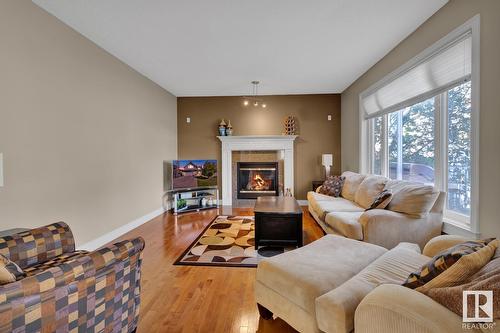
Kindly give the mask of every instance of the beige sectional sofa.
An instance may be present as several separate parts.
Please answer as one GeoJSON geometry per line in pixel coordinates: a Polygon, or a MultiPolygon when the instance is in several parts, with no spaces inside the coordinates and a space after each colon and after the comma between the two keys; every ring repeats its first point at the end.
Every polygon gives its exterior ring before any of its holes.
{"type": "Polygon", "coordinates": [[[401,242],[409,242],[418,244],[422,248],[432,238],[440,234],[442,229],[443,209],[446,193],[438,191],[431,186],[399,180],[390,180],[382,176],[370,175],[363,175],[351,172],[344,172],[345,181],[340,197],[333,197],[314,192],[309,192],[307,198],[310,213],[326,232],[382,246],[388,249],[393,248],[401,242]],[[387,209],[378,209],[366,210],[371,204],[377,195],[386,188],[394,194],[387,209]]]}
{"type": "Polygon", "coordinates": [[[416,291],[401,286],[410,273],[418,269],[433,256],[443,249],[464,241],[460,236],[439,236],[431,240],[421,253],[418,245],[409,243],[401,243],[389,250],[379,246],[335,235],[327,235],[322,238],[301,248],[273,257],[262,260],[257,267],[255,290],[256,301],[264,319],[269,318],[272,314],[284,320],[301,333],[321,332],[336,333],[346,333],[354,330],[360,333],[433,332],[438,333],[461,332],[462,318],[430,298],[416,291]]]}

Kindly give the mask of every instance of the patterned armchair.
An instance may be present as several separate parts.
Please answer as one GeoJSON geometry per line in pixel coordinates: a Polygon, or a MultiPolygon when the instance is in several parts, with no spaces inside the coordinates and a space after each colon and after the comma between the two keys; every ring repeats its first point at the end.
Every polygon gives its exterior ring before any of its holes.
{"type": "Polygon", "coordinates": [[[138,322],[140,298],[140,272],[144,242],[142,238],[120,242],[93,252],[75,251],[74,239],[70,228],[63,221],[43,227],[0,238],[0,253],[14,262],[26,273],[26,277],[14,282],[0,286],[0,332],[66,332],[70,331],[87,332],[131,332],[135,330],[138,322]]]}

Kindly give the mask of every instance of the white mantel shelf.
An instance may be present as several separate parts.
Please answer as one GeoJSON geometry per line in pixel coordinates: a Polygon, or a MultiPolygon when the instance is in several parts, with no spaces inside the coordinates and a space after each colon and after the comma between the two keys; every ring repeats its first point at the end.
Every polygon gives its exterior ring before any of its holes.
{"type": "Polygon", "coordinates": [[[284,189],[290,189],[293,195],[294,187],[294,142],[297,137],[296,135],[251,135],[247,136],[217,136],[222,144],[222,201],[223,205],[232,205],[232,151],[279,151],[280,157],[284,162],[284,189]]]}
{"type": "Polygon", "coordinates": [[[246,136],[217,136],[221,142],[222,141],[238,141],[242,140],[246,141],[251,140],[272,140],[289,141],[293,141],[299,136],[295,135],[248,135],[246,136]]]}

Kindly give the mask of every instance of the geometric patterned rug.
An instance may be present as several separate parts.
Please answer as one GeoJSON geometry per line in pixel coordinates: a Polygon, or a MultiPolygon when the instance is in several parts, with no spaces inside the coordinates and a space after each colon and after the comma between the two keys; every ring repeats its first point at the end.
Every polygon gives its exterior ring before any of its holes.
{"type": "Polygon", "coordinates": [[[253,216],[229,216],[219,215],[212,221],[202,233],[177,260],[174,265],[218,266],[233,267],[256,267],[260,259],[273,256],[294,249],[294,247],[266,246],[259,247],[258,251],[255,250],[254,243],[255,228],[253,216]]]}

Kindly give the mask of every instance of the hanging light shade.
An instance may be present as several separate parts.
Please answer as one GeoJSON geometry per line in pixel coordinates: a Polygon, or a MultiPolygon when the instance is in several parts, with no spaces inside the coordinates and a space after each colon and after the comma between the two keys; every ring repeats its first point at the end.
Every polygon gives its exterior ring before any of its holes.
{"type": "Polygon", "coordinates": [[[248,97],[245,96],[243,101],[243,105],[246,107],[250,105],[251,103],[254,107],[258,107],[260,106],[263,108],[267,108],[267,104],[260,98],[258,96],[258,86],[260,82],[258,81],[251,81],[252,87],[252,96],[248,97]]]}

